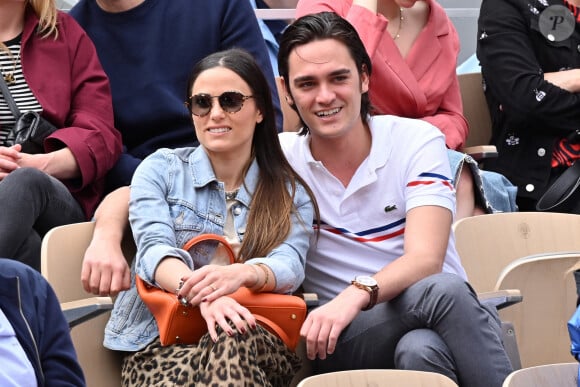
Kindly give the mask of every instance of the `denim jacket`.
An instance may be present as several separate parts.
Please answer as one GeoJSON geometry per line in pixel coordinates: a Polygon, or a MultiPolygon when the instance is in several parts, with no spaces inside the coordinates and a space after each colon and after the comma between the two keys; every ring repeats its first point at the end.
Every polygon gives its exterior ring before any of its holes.
{"type": "MultiPolygon", "coordinates": [[[[147,282],[154,283],[153,276],[159,262],[167,256],[176,257],[184,261],[190,268],[195,269],[209,262],[212,251],[191,254],[179,247],[197,234],[212,233],[222,235],[226,217],[226,206],[224,186],[215,176],[209,158],[202,147],[197,148],[160,149],[145,159],[137,169],[132,181],[129,217],[138,252],[132,268],[131,289],[119,294],[105,331],[104,345],[110,349],[126,351],[137,351],[149,344],[158,336],[158,329],[154,318],[139,297],[135,285],[135,272],[147,282]]],[[[265,257],[256,257],[245,261],[250,264],[265,263],[273,272],[276,279],[275,293],[290,293],[297,289],[304,279],[304,265],[310,237],[312,233],[313,205],[304,188],[298,184],[294,202],[297,213],[292,214],[292,227],[286,240],[274,249],[265,257]]],[[[243,240],[251,198],[259,178],[259,167],[255,159],[251,164],[236,198],[237,202],[232,209],[234,223],[239,239],[243,240]]]]}

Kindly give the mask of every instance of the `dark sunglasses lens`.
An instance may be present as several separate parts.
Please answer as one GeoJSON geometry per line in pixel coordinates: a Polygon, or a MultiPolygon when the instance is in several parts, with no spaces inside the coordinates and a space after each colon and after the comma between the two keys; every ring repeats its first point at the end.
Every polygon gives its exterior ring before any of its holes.
{"type": "Polygon", "coordinates": [[[241,93],[235,92],[225,92],[220,95],[218,99],[220,105],[224,111],[232,113],[239,111],[242,107],[244,101],[244,97],[241,93]]]}
{"type": "Polygon", "coordinates": [[[203,116],[207,114],[211,109],[212,102],[210,95],[195,95],[191,97],[191,109],[192,113],[199,116],[203,116]]]}

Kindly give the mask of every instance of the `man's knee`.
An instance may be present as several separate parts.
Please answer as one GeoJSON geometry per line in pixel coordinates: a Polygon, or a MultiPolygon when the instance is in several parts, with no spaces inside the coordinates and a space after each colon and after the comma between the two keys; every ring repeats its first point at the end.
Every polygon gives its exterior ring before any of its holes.
{"type": "Polygon", "coordinates": [[[477,299],[477,295],[468,283],[462,278],[454,274],[448,273],[440,273],[428,277],[421,281],[425,281],[424,286],[427,288],[431,298],[443,296],[449,296],[456,300],[460,299],[462,297],[466,297],[470,299],[477,299]]]}
{"type": "Polygon", "coordinates": [[[457,382],[457,378],[455,370],[455,364],[450,350],[440,336],[432,330],[428,329],[416,329],[405,334],[399,341],[396,347],[394,356],[395,362],[395,368],[406,370],[415,370],[442,373],[457,382]]]}

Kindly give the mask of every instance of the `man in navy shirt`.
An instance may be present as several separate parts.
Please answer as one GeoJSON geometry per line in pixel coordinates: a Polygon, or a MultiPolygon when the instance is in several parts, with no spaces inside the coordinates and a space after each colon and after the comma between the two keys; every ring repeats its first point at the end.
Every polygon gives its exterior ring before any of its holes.
{"type": "Polygon", "coordinates": [[[282,118],[276,86],[267,48],[262,36],[253,9],[248,1],[213,0],[209,2],[204,0],[80,0],[69,12],[86,31],[94,43],[105,71],[110,78],[116,127],[122,133],[125,151],[117,165],[109,174],[109,190],[129,184],[134,171],[142,159],[157,149],[164,147],[172,148],[195,145],[196,141],[190,117],[184,103],[187,97],[185,87],[191,70],[196,62],[211,53],[233,47],[243,48],[252,53],[268,77],[277,114],[278,128],[282,128],[282,118]]]}

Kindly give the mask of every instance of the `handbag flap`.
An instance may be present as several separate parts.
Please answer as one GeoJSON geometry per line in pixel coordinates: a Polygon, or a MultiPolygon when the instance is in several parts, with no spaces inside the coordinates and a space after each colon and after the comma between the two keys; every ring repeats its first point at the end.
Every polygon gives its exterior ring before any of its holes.
{"type": "Polygon", "coordinates": [[[190,239],[184,244],[183,249],[189,252],[193,256],[196,252],[196,248],[202,248],[201,246],[203,242],[216,242],[217,246],[209,263],[221,265],[233,264],[235,261],[235,254],[230,245],[224,237],[216,234],[200,234],[190,239]]]}
{"type": "MultiPolygon", "coordinates": [[[[136,287],[141,298],[153,315],[158,325],[161,344],[165,346],[176,343],[195,344],[207,331],[207,325],[201,314],[199,307],[185,306],[178,299],[176,295],[147,283],[136,274],[136,287]]],[[[305,301],[301,298],[296,296],[272,293],[255,293],[247,288],[243,287],[228,295],[250,311],[264,328],[281,338],[284,343],[292,350],[295,350],[300,338],[300,329],[306,317],[307,309],[305,301]]],[[[222,244],[231,264],[235,262],[235,254],[223,236],[212,234],[203,234],[193,238],[185,244],[183,248],[188,251],[201,242],[214,240],[222,244]]]]}

